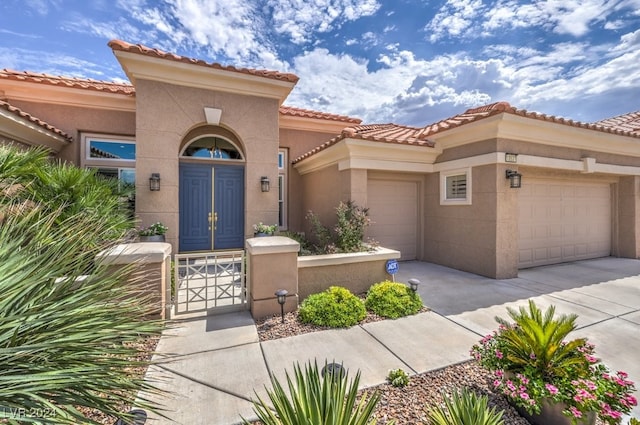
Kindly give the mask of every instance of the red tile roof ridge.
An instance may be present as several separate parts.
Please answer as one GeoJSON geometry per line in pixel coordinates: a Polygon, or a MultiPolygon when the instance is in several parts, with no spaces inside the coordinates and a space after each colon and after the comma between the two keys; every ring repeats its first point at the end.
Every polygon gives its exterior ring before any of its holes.
{"type": "Polygon", "coordinates": [[[27,71],[17,71],[3,68],[0,72],[0,79],[5,79],[17,81],[25,81],[46,84],[56,86],[62,86],[100,91],[128,95],[133,95],[135,90],[132,85],[125,83],[120,83],[75,77],[57,76],[43,73],[39,73],[27,71]]]}
{"type": "Polygon", "coordinates": [[[199,59],[191,58],[163,51],[159,49],[145,46],[141,44],[132,44],[118,39],[114,39],[108,42],[108,46],[113,50],[128,52],[185,63],[208,67],[221,70],[234,72],[262,77],[267,78],[295,83],[299,80],[299,77],[291,73],[285,73],[277,71],[263,70],[248,68],[238,68],[234,66],[223,65],[213,62],[209,62],[199,59]]]}
{"type": "Polygon", "coordinates": [[[349,116],[317,111],[313,110],[284,105],[280,107],[280,113],[284,115],[323,119],[351,123],[359,124],[363,121],[359,118],[349,117],[349,116]]]}
{"type": "Polygon", "coordinates": [[[432,141],[420,136],[421,128],[390,123],[384,124],[370,124],[347,127],[338,135],[319,146],[293,160],[292,163],[294,164],[332,146],[345,139],[355,139],[379,142],[384,143],[392,143],[400,145],[408,145],[428,147],[434,148],[436,144],[432,141]]]}
{"type": "Polygon", "coordinates": [[[73,140],[72,136],[40,119],[35,117],[28,113],[23,111],[19,108],[12,105],[5,101],[0,100],[0,108],[4,109],[13,114],[19,117],[27,120],[45,129],[50,132],[62,137],[68,142],[72,142],[73,140]]]}
{"type": "Polygon", "coordinates": [[[600,123],[587,123],[537,112],[529,111],[511,106],[508,102],[497,102],[491,104],[469,109],[463,113],[440,121],[427,126],[422,129],[421,137],[426,137],[455,128],[493,116],[504,113],[544,121],[613,134],[640,138],[640,133],[609,126],[605,126],[600,123]]]}
{"type": "Polygon", "coordinates": [[[631,112],[604,119],[593,123],[593,124],[622,131],[627,131],[633,133],[640,134],[640,110],[631,112]]]}

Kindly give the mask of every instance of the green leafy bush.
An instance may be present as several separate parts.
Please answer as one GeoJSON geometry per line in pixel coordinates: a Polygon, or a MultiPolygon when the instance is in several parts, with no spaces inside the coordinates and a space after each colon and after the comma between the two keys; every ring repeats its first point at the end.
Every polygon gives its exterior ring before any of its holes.
{"type": "Polygon", "coordinates": [[[421,309],[423,305],[420,296],[414,292],[406,285],[401,283],[388,281],[383,281],[372,286],[368,292],[365,303],[365,307],[369,310],[380,316],[394,319],[405,316],[415,314],[421,309]]]}
{"type": "Polygon", "coordinates": [[[364,237],[365,228],[372,222],[368,216],[368,208],[359,207],[352,201],[348,201],[340,203],[336,210],[338,222],[335,228],[336,238],[336,244],[340,252],[359,252],[367,250],[363,241],[364,237]]]}
{"type": "Polygon", "coordinates": [[[366,317],[366,311],[363,301],[353,294],[347,289],[342,287],[332,286],[323,292],[311,295],[304,300],[300,306],[299,311],[300,320],[304,323],[310,323],[321,326],[336,327],[348,327],[354,325],[366,317]]]}
{"type": "Polygon", "coordinates": [[[393,369],[395,370],[390,370],[387,379],[392,386],[397,387],[402,387],[406,386],[409,382],[409,376],[404,370],[400,369],[393,369]]]}
{"type": "Polygon", "coordinates": [[[332,231],[321,223],[320,219],[311,211],[307,212],[306,219],[310,221],[311,229],[311,236],[312,242],[308,242],[314,254],[325,254],[342,253],[363,252],[378,245],[375,241],[369,240],[367,246],[364,242],[364,238],[365,228],[370,225],[371,221],[368,215],[368,209],[359,207],[352,201],[341,202],[336,209],[337,223],[332,231]]]}
{"type": "Polygon", "coordinates": [[[433,425],[500,425],[504,424],[503,415],[503,411],[498,411],[495,407],[489,408],[487,396],[479,396],[467,389],[463,388],[462,390],[454,392],[450,397],[444,394],[444,406],[439,406],[428,410],[428,415],[429,423],[433,425]]]}
{"type": "MultiPolygon", "coordinates": [[[[271,378],[272,390],[266,389],[271,403],[264,400],[256,394],[257,400],[253,402],[255,412],[261,422],[268,425],[373,425],[377,422],[372,416],[380,397],[378,393],[374,393],[368,400],[366,392],[357,403],[360,374],[359,370],[353,380],[349,380],[347,374],[333,373],[328,373],[323,376],[319,373],[317,363],[305,365],[304,372],[297,363],[294,368],[294,378],[292,379],[287,371],[286,377],[288,392],[272,374],[271,378]]],[[[243,418],[244,425],[252,423],[243,418]]]]}

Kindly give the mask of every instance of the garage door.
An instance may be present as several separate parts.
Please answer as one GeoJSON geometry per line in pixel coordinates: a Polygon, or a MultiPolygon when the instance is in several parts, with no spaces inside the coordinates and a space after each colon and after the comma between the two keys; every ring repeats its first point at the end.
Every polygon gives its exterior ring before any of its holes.
{"type": "Polygon", "coordinates": [[[545,180],[530,180],[523,184],[519,194],[519,267],[523,268],[605,256],[609,256],[611,249],[611,193],[609,184],[600,184],[545,180]]]}
{"type": "Polygon", "coordinates": [[[416,258],[418,235],[418,182],[379,180],[369,180],[367,191],[369,214],[373,224],[368,228],[367,235],[380,243],[384,247],[401,251],[401,260],[412,260],[416,258]]]}

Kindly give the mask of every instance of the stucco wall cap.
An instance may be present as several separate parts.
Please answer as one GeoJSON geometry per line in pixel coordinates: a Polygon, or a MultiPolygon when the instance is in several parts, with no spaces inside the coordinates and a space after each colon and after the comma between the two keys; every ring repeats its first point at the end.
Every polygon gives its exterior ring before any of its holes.
{"type": "Polygon", "coordinates": [[[371,252],[365,252],[318,255],[302,256],[298,257],[298,268],[313,267],[336,265],[363,262],[377,261],[382,260],[399,259],[401,255],[400,251],[380,247],[371,252]]]}
{"type": "Polygon", "coordinates": [[[294,240],[290,238],[282,236],[268,236],[266,237],[259,237],[247,239],[245,243],[246,248],[249,254],[254,255],[276,254],[283,253],[297,253],[300,249],[300,244],[294,240]]]}
{"type": "Polygon", "coordinates": [[[96,257],[101,264],[108,265],[127,264],[136,262],[139,263],[158,263],[162,262],[171,255],[171,245],[168,243],[154,242],[140,242],[142,243],[122,244],[101,252],[96,257]]]}

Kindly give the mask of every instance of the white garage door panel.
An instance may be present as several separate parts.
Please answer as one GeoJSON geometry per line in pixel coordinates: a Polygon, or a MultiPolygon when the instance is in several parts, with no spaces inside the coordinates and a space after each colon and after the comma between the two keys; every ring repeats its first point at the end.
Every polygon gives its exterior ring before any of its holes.
{"type": "Polygon", "coordinates": [[[609,184],[571,182],[547,180],[529,180],[519,191],[519,264],[521,268],[606,256],[610,255],[611,245],[611,197],[609,184]]]}
{"type": "Polygon", "coordinates": [[[402,253],[401,260],[411,260],[416,259],[417,245],[418,201],[417,182],[381,180],[369,180],[367,191],[369,213],[372,223],[367,232],[367,236],[377,241],[384,247],[398,250],[402,253]]]}

